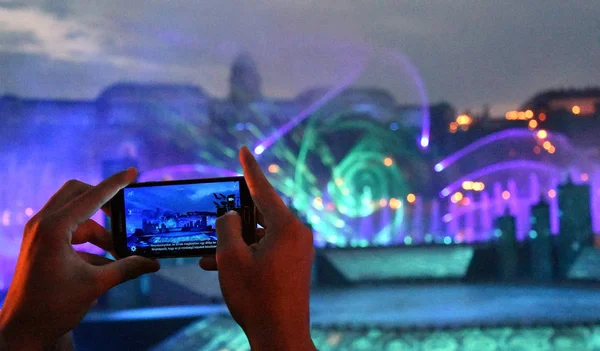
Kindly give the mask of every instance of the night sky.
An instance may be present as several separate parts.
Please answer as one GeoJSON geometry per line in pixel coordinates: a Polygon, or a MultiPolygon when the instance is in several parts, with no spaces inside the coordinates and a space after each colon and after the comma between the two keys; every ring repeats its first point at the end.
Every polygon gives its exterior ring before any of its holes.
{"type": "Polygon", "coordinates": [[[390,90],[401,103],[418,102],[414,81],[399,65],[381,56],[382,49],[405,54],[420,73],[431,101],[447,100],[460,109],[471,108],[475,110],[487,103],[491,104],[493,113],[500,114],[522,102],[541,89],[596,85],[600,83],[600,0],[565,1],[561,0],[489,1],[464,0],[440,1],[391,0],[371,1],[304,1],[276,0],[261,2],[241,1],[128,1],[106,0],[102,1],[48,0],[16,1],[0,0],[0,93],[11,93],[31,97],[93,99],[108,85],[118,81],[134,81],[187,82],[199,85],[213,95],[224,96],[228,91],[229,65],[238,52],[248,51],[256,60],[263,79],[265,96],[291,97],[312,86],[333,85],[356,70],[363,52],[370,50],[375,58],[356,84],[377,85],[390,90]]]}

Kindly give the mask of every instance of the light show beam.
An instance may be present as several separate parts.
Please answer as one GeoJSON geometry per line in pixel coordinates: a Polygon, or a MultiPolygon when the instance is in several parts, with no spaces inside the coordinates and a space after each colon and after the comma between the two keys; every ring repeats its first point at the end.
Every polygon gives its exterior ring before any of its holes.
{"type": "Polygon", "coordinates": [[[400,62],[405,70],[411,77],[416,86],[422,111],[422,118],[421,135],[419,140],[419,144],[423,149],[428,148],[430,141],[430,120],[429,101],[426,89],[423,81],[417,69],[407,56],[397,52],[394,52],[390,55],[399,62],[400,62]]]}
{"type": "Polygon", "coordinates": [[[319,99],[311,104],[305,109],[295,116],[291,118],[291,120],[276,130],[270,135],[253,148],[255,155],[260,155],[282,137],[308,117],[328,102],[334,98],[353,83],[363,72],[366,64],[369,51],[363,58],[363,60],[358,62],[356,69],[344,80],[326,93],[319,99]]]}
{"type": "Polygon", "coordinates": [[[487,175],[498,172],[517,168],[532,169],[544,172],[558,172],[559,168],[541,162],[525,160],[518,160],[516,161],[510,161],[497,163],[480,169],[464,176],[442,189],[439,194],[441,198],[445,198],[457,189],[461,187],[464,181],[475,180],[487,175]]]}
{"type": "Polygon", "coordinates": [[[437,172],[440,172],[447,168],[462,158],[474,151],[491,143],[493,143],[503,139],[512,138],[520,138],[529,137],[536,138],[536,131],[532,131],[528,129],[516,128],[512,128],[491,134],[478,140],[459,150],[436,164],[433,169],[437,172]]]}

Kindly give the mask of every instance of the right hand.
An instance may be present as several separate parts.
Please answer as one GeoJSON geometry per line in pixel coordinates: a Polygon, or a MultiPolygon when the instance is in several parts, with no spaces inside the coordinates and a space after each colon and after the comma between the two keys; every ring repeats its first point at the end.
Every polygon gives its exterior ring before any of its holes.
{"type": "Polygon", "coordinates": [[[203,257],[200,261],[200,265],[203,269],[210,270],[218,269],[219,280],[224,298],[232,316],[245,332],[253,349],[262,350],[316,350],[310,336],[309,296],[312,264],[314,257],[313,238],[312,233],[285,205],[275,190],[266,178],[249,149],[245,147],[240,150],[240,160],[250,192],[259,213],[259,220],[266,229],[261,234],[262,238],[258,243],[247,246],[242,237],[242,228],[240,216],[235,212],[229,212],[217,220],[216,227],[218,237],[216,257],[203,257]]]}

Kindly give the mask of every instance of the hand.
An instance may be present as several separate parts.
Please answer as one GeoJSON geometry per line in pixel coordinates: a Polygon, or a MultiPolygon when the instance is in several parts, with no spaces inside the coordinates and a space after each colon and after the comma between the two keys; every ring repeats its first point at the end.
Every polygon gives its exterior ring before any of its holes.
{"type": "Polygon", "coordinates": [[[108,251],[113,251],[112,237],[108,231],[90,218],[120,190],[136,178],[136,169],[131,169],[114,175],[94,187],[78,181],[68,181],[26,225],[20,253],[14,277],[0,315],[0,327],[9,349],[38,350],[51,345],[77,325],[100,295],[116,285],[144,274],[157,271],[160,267],[158,261],[135,256],[116,261],[100,256],[75,251],[71,245],[89,242],[108,251]]]}
{"type": "Polygon", "coordinates": [[[314,253],[312,232],[288,209],[264,175],[256,161],[248,149],[244,147],[240,152],[240,159],[251,195],[259,212],[259,223],[266,229],[259,231],[260,242],[249,246],[243,241],[241,229],[241,220],[237,212],[230,212],[216,220],[216,229],[218,237],[216,257],[202,257],[199,265],[204,269],[211,270],[218,269],[219,281],[225,301],[233,317],[245,332],[253,349],[262,350],[316,350],[310,336],[309,302],[311,271],[314,253]]]}

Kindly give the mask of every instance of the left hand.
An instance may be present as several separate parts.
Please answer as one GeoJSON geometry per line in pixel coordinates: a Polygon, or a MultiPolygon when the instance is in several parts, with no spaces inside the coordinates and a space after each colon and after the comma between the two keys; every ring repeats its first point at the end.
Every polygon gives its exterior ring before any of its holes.
{"type": "Polygon", "coordinates": [[[0,315],[0,328],[9,349],[38,350],[53,344],[61,337],[76,326],[99,297],[112,287],[143,274],[157,271],[160,267],[158,261],[133,255],[117,262],[101,256],[75,251],[72,245],[88,242],[108,251],[113,251],[112,236],[108,231],[90,218],[121,189],[134,181],[137,173],[134,168],[116,174],[94,187],[76,180],[68,181],[26,225],[22,245],[13,280],[0,315]]]}

